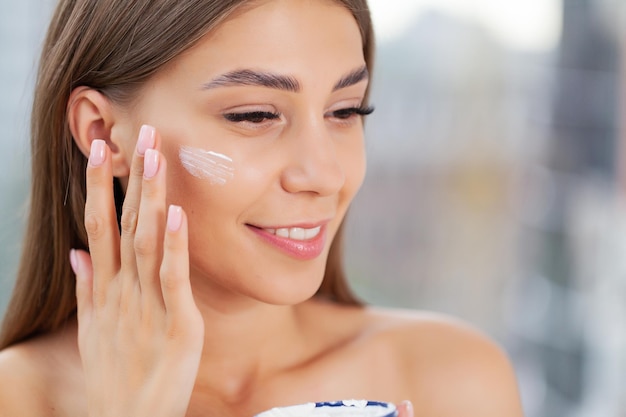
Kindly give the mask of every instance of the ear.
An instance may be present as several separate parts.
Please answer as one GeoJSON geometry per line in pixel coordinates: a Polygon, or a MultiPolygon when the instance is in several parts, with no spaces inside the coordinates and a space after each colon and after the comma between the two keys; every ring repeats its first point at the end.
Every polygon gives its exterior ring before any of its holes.
{"type": "Polygon", "coordinates": [[[130,163],[132,156],[127,154],[126,148],[119,138],[112,134],[113,129],[120,121],[116,119],[115,110],[110,100],[97,90],[82,86],[74,89],[70,95],[67,109],[69,128],[75,143],[84,155],[88,157],[90,152],[91,144],[94,139],[100,139],[105,140],[111,151],[113,176],[118,177],[128,177],[130,170],[130,163]]]}

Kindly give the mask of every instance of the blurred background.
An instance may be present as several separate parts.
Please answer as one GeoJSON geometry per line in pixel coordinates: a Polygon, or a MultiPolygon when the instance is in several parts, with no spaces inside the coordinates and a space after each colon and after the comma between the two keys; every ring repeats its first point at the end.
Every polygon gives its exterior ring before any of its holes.
{"type": "MultiPolygon", "coordinates": [[[[387,306],[432,310],[460,317],[497,339],[509,352],[518,376],[527,417],[626,417],[626,93],[626,1],[615,0],[370,0],[378,36],[378,52],[372,99],[378,110],[367,121],[368,175],[348,218],[347,268],[357,291],[367,301],[387,306]]],[[[38,50],[54,2],[49,0],[0,1],[0,260],[0,315],[5,310],[15,274],[28,191],[28,115],[38,50]]]]}

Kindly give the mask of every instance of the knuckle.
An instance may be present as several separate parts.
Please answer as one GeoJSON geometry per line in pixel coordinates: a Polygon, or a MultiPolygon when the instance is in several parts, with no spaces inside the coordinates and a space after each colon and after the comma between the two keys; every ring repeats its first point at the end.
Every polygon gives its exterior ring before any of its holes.
{"type": "Polygon", "coordinates": [[[161,268],[160,281],[163,291],[168,291],[168,292],[177,290],[182,285],[181,281],[176,274],[169,271],[165,268],[161,268]]]}
{"type": "Polygon", "coordinates": [[[92,211],[86,211],[85,214],[84,224],[86,232],[91,239],[98,239],[102,237],[105,233],[105,223],[103,217],[96,212],[92,211]]]}
{"type": "Polygon", "coordinates": [[[102,291],[96,291],[96,293],[94,297],[94,307],[98,310],[102,310],[107,306],[108,298],[106,292],[102,291]]]}
{"type": "Polygon", "coordinates": [[[164,247],[164,250],[174,253],[178,253],[183,251],[185,247],[183,243],[171,238],[167,237],[166,238],[163,243],[164,247]]]}
{"type": "Polygon", "coordinates": [[[132,234],[135,232],[137,225],[138,214],[137,210],[129,208],[123,208],[122,215],[120,220],[122,232],[128,234],[132,234]]]}
{"type": "Polygon", "coordinates": [[[174,325],[172,325],[167,328],[166,335],[166,339],[169,341],[177,341],[183,336],[183,332],[181,330],[180,326],[174,325]]]}
{"type": "Polygon", "coordinates": [[[137,158],[131,166],[131,176],[138,178],[144,177],[143,176],[143,171],[144,173],[143,164],[143,159],[141,159],[137,158]]]}
{"type": "Polygon", "coordinates": [[[134,241],[134,245],[135,253],[139,256],[149,256],[155,254],[157,249],[157,241],[155,237],[143,234],[145,235],[137,235],[134,241]]]}
{"type": "Polygon", "coordinates": [[[110,177],[103,175],[102,169],[98,168],[90,167],[87,172],[86,179],[88,187],[92,187],[107,186],[111,185],[112,182],[110,177]]]}
{"type": "Polygon", "coordinates": [[[166,335],[167,339],[173,342],[176,342],[182,345],[187,345],[193,340],[195,336],[193,332],[191,331],[192,327],[189,318],[186,314],[181,314],[177,317],[172,319],[168,324],[166,331],[166,335]]]}
{"type": "Polygon", "coordinates": [[[153,182],[147,182],[142,188],[142,198],[153,199],[154,199],[161,196],[162,192],[161,188],[156,184],[153,182]]]}
{"type": "Polygon", "coordinates": [[[180,311],[179,313],[172,317],[167,327],[166,337],[171,341],[176,342],[187,347],[191,344],[196,344],[199,338],[202,339],[204,332],[204,328],[203,321],[200,315],[191,309],[187,309],[184,311],[180,311]]]}
{"type": "Polygon", "coordinates": [[[120,294],[119,301],[119,309],[120,315],[125,316],[130,314],[132,308],[136,303],[133,291],[132,291],[127,288],[123,288],[120,294]]]}

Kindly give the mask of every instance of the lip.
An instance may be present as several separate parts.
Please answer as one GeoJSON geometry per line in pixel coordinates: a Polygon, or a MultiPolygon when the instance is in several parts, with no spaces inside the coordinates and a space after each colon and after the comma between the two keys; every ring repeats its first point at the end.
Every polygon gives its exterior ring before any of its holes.
{"type": "Polygon", "coordinates": [[[269,227],[264,228],[246,223],[247,227],[265,242],[277,249],[293,258],[300,260],[311,260],[319,257],[325,248],[326,238],[326,226],[328,222],[323,222],[319,223],[302,223],[297,225],[269,227]],[[300,227],[301,228],[312,228],[320,226],[320,231],[314,238],[306,240],[296,240],[278,236],[269,232],[264,229],[274,229],[300,227]]]}

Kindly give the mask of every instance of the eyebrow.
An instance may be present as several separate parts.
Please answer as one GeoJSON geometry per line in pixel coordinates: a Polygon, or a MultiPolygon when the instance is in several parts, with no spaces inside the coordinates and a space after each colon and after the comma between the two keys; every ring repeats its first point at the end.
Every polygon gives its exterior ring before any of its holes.
{"type": "Polygon", "coordinates": [[[294,77],[247,69],[242,69],[229,72],[219,76],[202,86],[203,89],[210,89],[218,87],[235,86],[259,86],[293,92],[299,92],[301,87],[299,83],[294,77]]]}
{"type": "MultiPolygon", "coordinates": [[[[301,86],[298,80],[291,76],[278,74],[267,72],[248,69],[230,71],[215,78],[211,81],[202,85],[202,89],[205,90],[221,87],[240,86],[258,86],[282,90],[292,92],[300,92],[301,86]]],[[[343,76],[333,87],[333,92],[343,88],[349,87],[369,78],[369,74],[366,66],[363,66],[343,76]]]]}
{"type": "Polygon", "coordinates": [[[356,84],[362,81],[369,79],[369,74],[368,70],[366,66],[363,66],[359,68],[342,77],[335,85],[333,88],[333,92],[356,84]]]}

